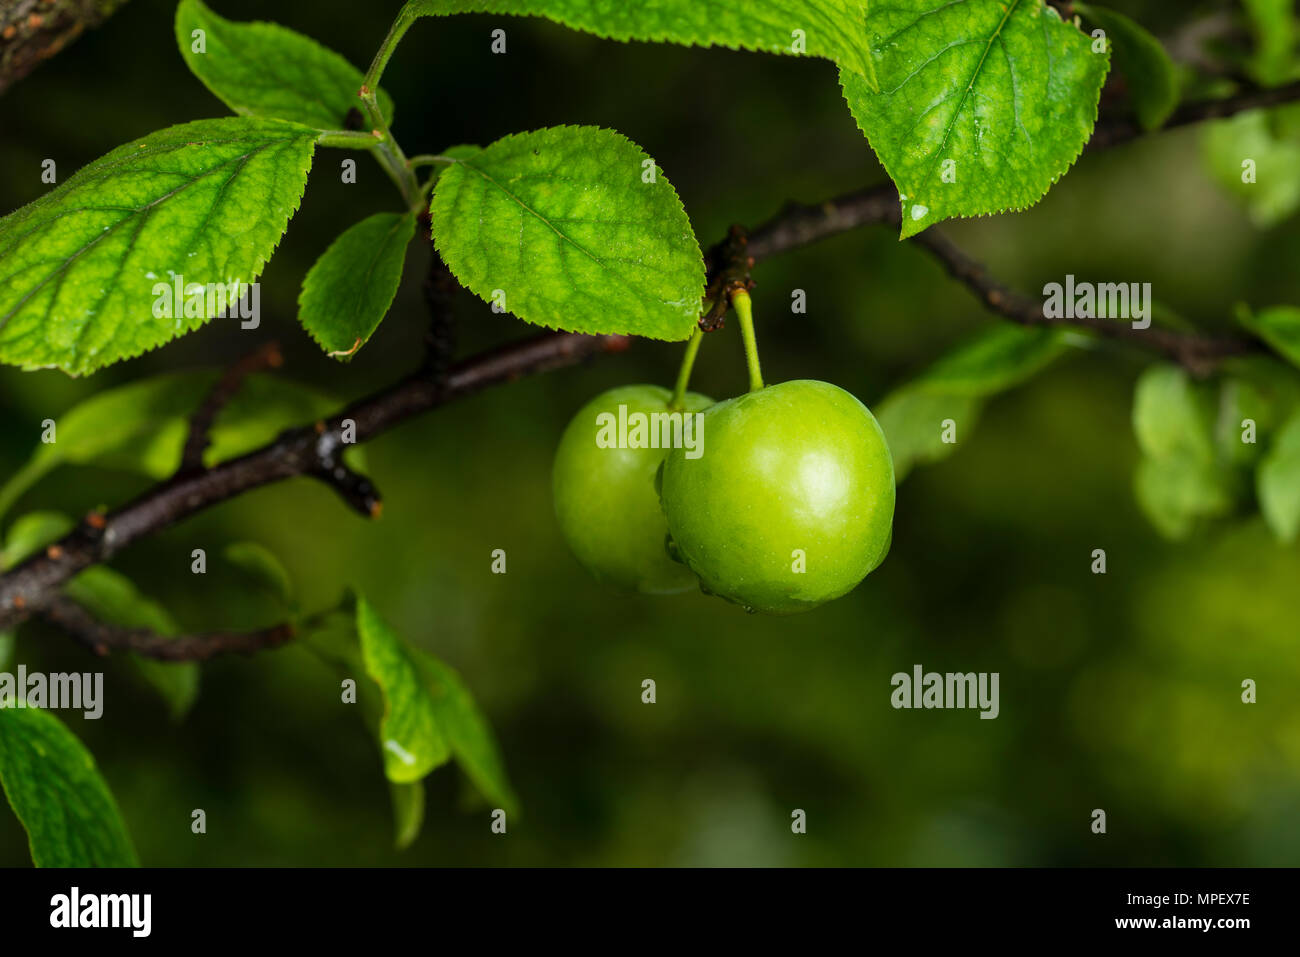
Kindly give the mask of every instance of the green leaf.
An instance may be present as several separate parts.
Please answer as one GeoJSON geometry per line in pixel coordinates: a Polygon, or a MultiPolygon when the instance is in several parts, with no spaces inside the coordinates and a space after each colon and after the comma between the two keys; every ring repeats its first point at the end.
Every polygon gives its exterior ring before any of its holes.
{"type": "Polygon", "coordinates": [[[1256,474],[1256,489],[1262,515],[1277,538],[1284,543],[1294,542],[1300,532],[1300,413],[1292,416],[1278,433],[1256,474]]]}
{"type": "Polygon", "coordinates": [[[704,46],[718,46],[779,54],[805,54],[829,59],[871,78],[872,63],[862,26],[866,0],[744,0],[658,0],[654,2],[610,2],[606,0],[411,0],[403,10],[403,15],[428,16],[474,13],[541,16],[576,29],[619,41],[636,40],[704,46]]]}
{"type": "Polygon", "coordinates": [[[1297,41],[1295,7],[1294,0],[1242,0],[1255,38],[1255,49],[1251,59],[1250,71],[1258,82],[1266,86],[1281,85],[1296,76],[1296,53],[1297,41]]]}
{"type": "Polygon", "coordinates": [[[39,867],[121,867],[138,865],[136,854],[115,801],[86,747],[54,716],[40,708],[0,706],[0,781],[10,804],[27,832],[33,861],[39,867]]]}
{"type": "Polygon", "coordinates": [[[1259,228],[1271,227],[1291,217],[1300,207],[1300,144],[1294,136],[1285,135],[1274,128],[1269,111],[1251,110],[1207,125],[1203,133],[1203,151],[1211,174],[1215,181],[1244,205],[1252,222],[1259,228]]]}
{"type": "Polygon", "coordinates": [[[945,420],[953,420],[959,441],[969,436],[979,416],[984,398],[1018,385],[1046,367],[1069,347],[1070,335],[1058,330],[1024,328],[1016,325],[998,325],[942,357],[916,379],[894,391],[874,407],[874,413],[885,434],[893,458],[896,481],[901,482],[915,465],[943,460],[957,448],[957,444],[943,441],[945,420]]]}
{"type": "Polygon", "coordinates": [[[136,445],[137,459],[141,471],[160,479],[177,465],[184,440],[184,424],[179,414],[195,408],[217,379],[215,372],[165,374],[102,392],[83,401],[55,419],[54,442],[40,444],[28,462],[11,476],[0,490],[0,514],[5,513],[20,496],[52,469],[62,464],[85,464],[136,445]],[[175,451],[164,463],[150,450],[160,432],[172,421],[181,425],[171,436],[175,451]]]}
{"type": "MultiPolygon", "coordinates": [[[[482,152],[482,146],[471,144],[458,144],[444,149],[437,155],[443,160],[461,160],[468,159],[482,152]]],[[[435,183],[445,169],[454,164],[441,161],[433,165],[429,175],[429,183],[435,183]]]]}
{"type": "Polygon", "coordinates": [[[222,295],[256,281],[301,200],[315,144],[316,131],[283,121],[240,117],[192,122],[170,127],[123,146],[98,159],[37,200],[0,220],[0,260],[5,264],[0,285],[0,361],[32,369],[54,366],[77,376],[145,352],[203,324],[220,310],[216,295],[219,283],[222,295]],[[169,317],[172,285],[178,276],[186,287],[209,287],[212,302],[186,296],[178,311],[197,313],[169,317]]]}
{"type": "MultiPolygon", "coordinates": [[[[91,566],[71,580],[65,588],[65,594],[82,606],[99,620],[118,627],[146,629],[162,635],[173,636],[180,632],[176,622],[162,605],[141,593],[129,578],[105,566],[91,566]]],[[[200,677],[199,665],[195,662],[167,662],[131,655],[129,659],[137,673],[164,701],[173,720],[179,720],[187,714],[197,699],[200,677]]]]}
{"type": "MultiPolygon", "coordinates": [[[[323,130],[345,130],[349,111],[362,107],[358,95],[364,74],[340,55],[304,35],[274,23],[227,21],[198,0],[182,0],[176,11],[175,32],[180,51],[187,65],[206,87],[236,113],[292,121],[323,130]],[[205,52],[195,52],[195,30],[202,30],[205,52]]],[[[382,89],[377,98],[385,120],[392,122],[392,100],[382,89]]]]}
{"type": "Polygon", "coordinates": [[[410,846],[418,836],[422,828],[426,802],[425,789],[422,782],[396,783],[390,781],[389,786],[394,816],[394,842],[396,850],[402,850],[410,846]]]}
{"type": "Polygon", "coordinates": [[[334,241],[315,263],[304,280],[299,297],[299,321],[316,342],[330,355],[349,358],[369,339],[390,308],[399,286],[407,247],[415,232],[416,220],[411,213],[385,213],[372,215],[349,228],[334,241]]]}
{"type": "Polygon", "coordinates": [[[285,607],[291,607],[294,602],[294,589],[290,575],[276,554],[266,547],[257,542],[237,542],[226,546],[223,553],[226,560],[238,567],[257,583],[269,591],[274,598],[285,607]]]}
{"type": "Polygon", "coordinates": [[[49,511],[37,511],[25,514],[12,523],[5,538],[3,547],[0,551],[0,571],[11,569],[31,555],[57,540],[72,530],[74,524],[65,514],[49,511]]]}
{"type": "Polygon", "coordinates": [[[1231,474],[1184,449],[1180,449],[1170,456],[1158,458],[1145,456],[1140,460],[1135,479],[1135,490],[1138,503],[1159,532],[1169,539],[1182,541],[1192,533],[1200,520],[1227,516],[1234,508],[1237,492],[1231,480],[1231,474]]]}
{"type": "Polygon", "coordinates": [[[1225,376],[1221,384],[1217,419],[1214,433],[1219,459],[1233,465],[1250,466],[1259,458],[1262,438],[1270,433],[1274,414],[1274,396],[1247,379],[1234,376],[1225,376]],[[1254,442],[1242,441],[1247,420],[1254,423],[1254,442]]]}
{"type": "Polygon", "coordinates": [[[511,788],[490,727],[458,673],[434,657],[416,650],[414,656],[419,667],[426,691],[433,703],[434,712],[448,739],[457,762],[484,797],[512,813],[519,803],[511,788]]]}
{"type": "Polygon", "coordinates": [[[1300,368],[1300,307],[1284,305],[1267,308],[1252,315],[1246,308],[1239,311],[1238,316],[1243,325],[1260,338],[1282,357],[1295,366],[1300,368]]]}
{"type": "Polygon", "coordinates": [[[0,630],[0,672],[8,671],[12,662],[15,649],[15,633],[11,630],[0,630]]]}
{"type": "MultiPolygon", "coordinates": [[[[27,490],[58,465],[96,465],[133,471],[158,480],[173,474],[179,464],[191,414],[218,379],[216,372],[201,370],[197,372],[168,373],[95,394],[56,418],[55,443],[40,444],[34,454],[0,489],[0,516],[27,490]]],[[[273,439],[286,428],[327,415],[335,409],[338,402],[327,394],[279,376],[257,375],[249,377],[214,422],[204,460],[208,466],[241,455],[273,439]]],[[[347,452],[348,461],[361,469],[362,449],[354,447],[347,452]]]]}
{"type": "Polygon", "coordinates": [[[1073,9],[1105,31],[1108,43],[1113,45],[1116,67],[1126,78],[1129,95],[1141,126],[1148,131],[1161,127],[1177,105],[1179,94],[1178,76],[1175,65],[1161,43],[1146,29],[1124,14],[1102,7],[1076,2],[1073,9]]]}
{"type": "Polygon", "coordinates": [[[357,626],[367,674],[383,689],[385,709],[380,728],[380,740],[387,778],[394,783],[417,782],[451,757],[450,748],[435,712],[432,700],[425,690],[419,667],[413,654],[363,597],[357,600],[357,626]]]}
{"type": "Polygon", "coordinates": [[[431,206],[432,226],[437,249],[458,279],[476,294],[533,324],[586,333],[626,333],[667,340],[685,340],[695,328],[704,289],[704,262],[688,218],[673,187],[638,146],[617,133],[593,127],[560,127],[509,136],[445,170],[436,184],[431,206]]]}
{"type": "Polygon", "coordinates": [[[1069,333],[1054,329],[1035,329],[1005,324],[997,326],[941,358],[914,382],[916,386],[931,391],[959,395],[983,396],[1006,390],[1032,377],[1069,349],[1069,333]]]}
{"type": "Polygon", "coordinates": [[[1132,420],[1139,446],[1146,455],[1162,459],[1184,454],[1197,461],[1208,463],[1214,460],[1211,404],[1204,388],[1193,383],[1183,368],[1170,364],[1157,364],[1148,368],[1139,379],[1135,391],[1132,420]]]}
{"type": "Polygon", "coordinates": [[[963,438],[969,434],[978,418],[982,405],[981,401],[973,397],[929,392],[904,387],[890,394],[875,407],[873,412],[886,437],[893,461],[896,483],[901,483],[915,465],[933,463],[947,457],[958,447],[955,443],[943,441],[944,422],[951,419],[958,429],[957,438],[963,438]]]}
{"type": "Polygon", "coordinates": [[[860,74],[841,68],[840,81],[850,109],[901,194],[903,239],[943,219],[1022,209],[1036,203],[1078,157],[1094,126],[1101,87],[1109,65],[1108,53],[1093,53],[1091,39],[1038,0],[886,0],[869,4],[866,24],[880,90],[876,93],[860,74]]]}
{"type": "Polygon", "coordinates": [[[480,792],[499,806],[513,812],[517,804],[490,728],[458,673],[434,657],[403,642],[364,598],[357,598],[357,626],[367,673],[382,687],[386,704],[380,735],[388,777],[399,784],[418,780],[452,755],[480,792]]]}
{"type": "Polygon", "coordinates": [[[1143,454],[1135,478],[1135,492],[1139,504],[1160,533],[1174,540],[1188,537],[1201,520],[1225,516],[1232,511],[1241,492],[1240,474],[1218,456],[1214,439],[1214,405],[1207,384],[1193,383],[1185,370],[1169,363],[1152,366],[1140,376],[1135,392],[1133,414],[1134,431],[1143,454]]]}

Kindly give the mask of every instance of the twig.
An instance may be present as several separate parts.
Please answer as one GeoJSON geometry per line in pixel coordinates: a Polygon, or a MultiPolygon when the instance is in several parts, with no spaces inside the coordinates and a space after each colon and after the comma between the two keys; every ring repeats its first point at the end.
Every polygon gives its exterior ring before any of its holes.
{"type": "Polygon", "coordinates": [[[191,418],[190,427],[183,450],[178,475],[202,470],[204,455],[210,442],[210,434],[214,421],[224,407],[233,399],[249,375],[267,369],[279,368],[284,363],[277,343],[266,343],[252,353],[233,364],[224,374],[191,418]]]}
{"type": "MultiPolygon", "coordinates": [[[[423,371],[349,407],[330,420],[287,432],[256,451],[197,473],[176,476],[108,515],[91,514],[73,533],[0,578],[0,629],[11,627],[56,601],[59,588],[82,569],[106,560],[126,546],[209,507],[254,488],[296,476],[310,476],[329,481],[355,509],[373,515],[368,491],[332,457],[342,446],[344,422],[350,418],[359,444],[414,416],[459,397],[528,375],[574,364],[584,357],[626,349],[628,337],[553,333],[534,338],[455,364],[442,380],[423,371]]],[[[898,197],[890,185],[853,192],[819,205],[792,205],[748,234],[748,258],[758,261],[870,223],[896,223],[899,215],[898,197]]],[[[1165,330],[1133,330],[1129,324],[1102,322],[1091,329],[1101,335],[1131,339],[1200,369],[1219,358],[1254,349],[1246,340],[1217,339],[1165,330]]],[[[921,243],[998,313],[1016,321],[1041,318],[1041,305],[994,283],[981,268],[931,229],[921,243]]],[[[1168,125],[1176,126],[1300,98],[1300,82],[1269,90],[1251,90],[1223,100],[1180,107],[1168,125]]],[[[1104,148],[1130,139],[1142,132],[1128,119],[1099,124],[1092,149],[1104,148]]]]}
{"type": "Polygon", "coordinates": [[[67,597],[57,596],[40,610],[40,617],[63,630],[84,646],[101,656],[123,651],[158,660],[171,662],[204,661],[219,655],[235,653],[248,655],[282,645],[295,637],[294,628],[287,623],[252,632],[234,632],[179,636],[168,636],[142,629],[130,629],[107,624],[96,619],[83,607],[67,597]]]}
{"type": "Polygon", "coordinates": [[[709,307],[699,320],[699,327],[707,333],[722,328],[724,316],[730,305],[732,295],[739,290],[750,290],[756,285],[750,273],[756,261],[749,251],[749,235],[741,225],[734,225],[729,229],[728,237],[710,249],[705,257],[707,262],[705,302],[709,307]]]}
{"type": "Polygon", "coordinates": [[[1080,317],[1052,317],[1045,314],[1043,301],[1022,295],[992,278],[984,265],[971,258],[938,230],[932,228],[912,237],[911,241],[932,253],[943,265],[951,277],[963,283],[992,311],[1014,322],[1028,326],[1068,326],[1087,329],[1103,337],[1134,342],[1167,356],[1197,374],[1204,374],[1221,359],[1262,351],[1262,346],[1254,340],[1234,337],[1216,338],[1155,327],[1135,328],[1128,322],[1111,319],[1080,317]]]}
{"type": "Polygon", "coordinates": [[[628,337],[548,333],[475,356],[452,367],[441,385],[422,375],[413,376],[354,404],[326,422],[289,431],[259,449],[196,474],[178,477],[149,490],[128,504],[106,515],[93,514],[69,535],[0,578],[0,628],[11,627],[54,601],[59,588],[84,568],[105,561],[124,548],[202,510],[250,490],[296,476],[317,476],[321,463],[320,444],[326,435],[338,449],[345,420],[351,420],[357,443],[368,441],[418,414],[489,387],[574,364],[588,356],[625,350],[628,337]]]}
{"type": "MultiPolygon", "coordinates": [[[[1266,88],[1248,87],[1230,97],[1186,103],[1178,107],[1158,132],[1231,116],[1251,110],[1276,106],[1300,100],[1300,80],[1282,86],[1266,88]]],[[[1107,149],[1143,136],[1147,133],[1134,118],[1124,117],[1098,123],[1085,149],[1089,152],[1107,149]]]]}
{"type": "Polygon", "coordinates": [[[445,378],[456,350],[457,336],[453,306],[454,297],[459,285],[430,242],[428,246],[431,258],[422,286],[425,301],[430,313],[430,323],[426,337],[426,371],[437,380],[445,378]]]}

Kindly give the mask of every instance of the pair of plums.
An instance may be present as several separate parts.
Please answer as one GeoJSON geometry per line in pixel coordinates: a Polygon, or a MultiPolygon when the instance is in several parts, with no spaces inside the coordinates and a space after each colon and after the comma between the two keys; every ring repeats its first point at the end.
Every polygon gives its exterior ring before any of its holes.
{"type": "Polygon", "coordinates": [[[558,448],[553,471],[554,504],[563,535],[580,563],[599,581],[646,593],[674,593],[696,586],[750,610],[783,615],[809,609],[846,594],[882,562],[890,546],[895,497],[894,465],[883,433],[868,408],[848,392],[824,381],[797,380],[764,387],[719,403],[691,392],[673,410],[669,390],[649,385],[622,386],[603,393],[581,409],[567,427],[558,448]],[[675,448],[652,447],[625,424],[672,412],[701,415],[698,436],[689,430],[675,448]]]}

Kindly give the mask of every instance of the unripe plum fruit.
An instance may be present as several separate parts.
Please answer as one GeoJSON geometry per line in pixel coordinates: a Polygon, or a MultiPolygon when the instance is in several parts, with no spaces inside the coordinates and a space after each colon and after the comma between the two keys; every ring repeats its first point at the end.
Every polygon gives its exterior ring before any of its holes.
{"type": "Polygon", "coordinates": [[[895,481],[891,455],[883,433],[870,411],[855,396],[827,382],[795,380],[759,389],[712,406],[703,419],[704,452],[694,459],[674,450],[665,459],[660,481],[662,505],[676,555],[698,576],[705,590],[755,611],[784,614],[806,610],[847,593],[883,561],[890,545],[895,499],[895,481]]]}
{"type": "MultiPolygon", "coordinates": [[[[685,591],[698,584],[689,568],[671,559],[666,552],[667,527],[655,486],[656,474],[669,448],[599,447],[601,413],[608,413],[618,420],[622,405],[627,416],[669,413],[670,391],[653,385],[629,385],[608,390],[587,403],[568,424],[557,450],[552,476],[555,511],[563,536],[580,563],[599,581],[643,593],[662,594],[685,591]]],[[[689,391],[685,396],[683,414],[699,413],[714,403],[712,399],[689,391]]]]}

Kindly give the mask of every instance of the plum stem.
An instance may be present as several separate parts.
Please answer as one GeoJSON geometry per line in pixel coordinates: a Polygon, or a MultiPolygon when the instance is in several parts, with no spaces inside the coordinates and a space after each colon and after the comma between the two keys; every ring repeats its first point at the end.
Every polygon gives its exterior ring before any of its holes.
{"type": "Polygon", "coordinates": [[[686,349],[679,371],[669,405],[670,410],[682,411],[685,407],[685,396],[703,335],[703,330],[697,326],[687,344],[686,349]]]}
{"type": "Polygon", "coordinates": [[[736,289],[731,292],[732,306],[739,319],[748,368],[751,392],[758,391],[764,388],[753,322],[751,298],[745,289],[736,289]]]}

